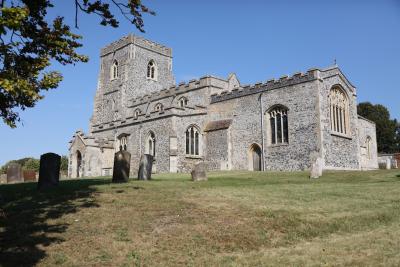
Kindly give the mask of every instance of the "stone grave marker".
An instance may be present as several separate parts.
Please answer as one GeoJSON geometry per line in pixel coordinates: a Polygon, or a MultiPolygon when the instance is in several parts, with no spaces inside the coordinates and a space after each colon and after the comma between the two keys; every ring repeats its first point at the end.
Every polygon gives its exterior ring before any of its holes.
{"type": "Polygon", "coordinates": [[[39,174],[38,189],[44,189],[53,187],[58,186],[60,173],[60,169],[61,157],[58,155],[54,153],[47,153],[40,156],[40,167],[39,174]]]}
{"type": "Polygon", "coordinates": [[[1,174],[0,177],[0,183],[3,184],[7,183],[7,174],[1,174]]]}
{"type": "Polygon", "coordinates": [[[36,180],[36,172],[33,170],[24,170],[23,173],[24,180],[25,182],[30,181],[31,181],[35,182],[36,180]]]}
{"type": "Polygon", "coordinates": [[[196,163],[192,171],[191,172],[192,181],[207,181],[208,179],[206,173],[206,164],[203,162],[198,162],[200,163],[196,163]]]}
{"type": "Polygon", "coordinates": [[[125,151],[120,151],[114,154],[114,163],[112,181],[114,183],[118,183],[127,182],[129,178],[131,154],[129,152],[125,151]]]}
{"type": "Polygon", "coordinates": [[[312,179],[319,178],[321,175],[322,177],[323,166],[323,162],[322,158],[318,157],[312,165],[310,173],[310,178],[314,178],[312,179]]]}
{"type": "Polygon", "coordinates": [[[140,180],[151,180],[152,169],[153,163],[153,156],[148,154],[145,154],[141,156],[139,167],[138,176],[139,181],[140,180]]]}
{"type": "Polygon", "coordinates": [[[23,178],[21,165],[17,163],[10,163],[7,169],[7,183],[14,183],[23,182],[23,178]]]}

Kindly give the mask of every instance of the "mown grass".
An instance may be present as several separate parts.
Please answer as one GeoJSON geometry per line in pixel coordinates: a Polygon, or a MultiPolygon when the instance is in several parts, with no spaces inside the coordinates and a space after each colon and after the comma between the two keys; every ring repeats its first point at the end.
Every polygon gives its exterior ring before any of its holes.
{"type": "Polygon", "coordinates": [[[112,184],[108,178],[70,180],[62,181],[57,189],[45,192],[37,192],[35,184],[0,185],[0,266],[28,266],[32,265],[49,266],[59,265],[70,266],[400,266],[400,175],[400,171],[387,171],[355,172],[328,172],[320,179],[310,180],[305,172],[290,173],[224,172],[209,173],[209,182],[192,183],[187,174],[171,174],[155,175],[154,180],[149,182],[132,180],[126,184],[112,184]]]}

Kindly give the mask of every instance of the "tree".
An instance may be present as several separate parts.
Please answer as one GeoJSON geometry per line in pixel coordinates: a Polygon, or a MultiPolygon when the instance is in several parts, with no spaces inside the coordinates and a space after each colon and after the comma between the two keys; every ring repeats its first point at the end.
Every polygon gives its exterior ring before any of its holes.
{"type": "MultiPolygon", "coordinates": [[[[16,122],[21,121],[17,109],[23,110],[34,106],[43,96],[42,92],[56,88],[62,79],[61,73],[57,71],[47,71],[52,59],[64,65],[73,64],[79,62],[87,62],[88,58],[84,55],[78,54],[75,50],[83,45],[79,41],[82,37],[72,32],[70,26],[64,23],[64,17],[59,16],[49,23],[47,18],[48,10],[60,1],[54,0],[0,0],[0,117],[11,127],[16,127],[16,122]]],[[[143,13],[156,14],[145,6],[141,4],[141,0],[122,0],[118,2],[114,0],[74,0],[75,6],[75,27],[78,28],[78,16],[79,12],[98,15],[101,19],[100,24],[104,26],[119,27],[119,22],[110,10],[110,3],[119,9],[122,15],[139,30],[144,32],[144,25],[142,17],[143,13]]]]}
{"type": "Polygon", "coordinates": [[[378,104],[374,105],[368,102],[363,102],[365,103],[360,103],[357,107],[358,114],[376,123],[376,129],[378,148],[378,152],[385,153],[391,153],[399,151],[398,142],[398,134],[396,134],[396,127],[398,127],[398,124],[396,120],[391,120],[389,111],[385,106],[378,104]]]}
{"type": "Polygon", "coordinates": [[[68,170],[68,157],[64,155],[64,156],[61,157],[61,163],[60,170],[63,172],[67,172],[68,170]]]}
{"type": "Polygon", "coordinates": [[[40,160],[33,158],[29,158],[31,159],[27,160],[23,166],[23,169],[26,170],[35,170],[33,171],[38,172],[40,167],[40,160]]]}

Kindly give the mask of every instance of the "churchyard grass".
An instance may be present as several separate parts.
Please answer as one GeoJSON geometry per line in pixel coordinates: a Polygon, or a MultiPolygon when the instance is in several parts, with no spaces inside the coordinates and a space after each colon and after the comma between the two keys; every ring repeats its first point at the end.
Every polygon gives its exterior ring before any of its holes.
{"type": "Polygon", "coordinates": [[[153,176],[154,181],[138,181],[131,179],[127,184],[111,184],[111,178],[61,180],[58,188],[39,193],[34,183],[0,185],[0,266],[28,266],[36,264],[42,266],[269,266],[400,266],[400,170],[363,172],[327,172],[319,179],[309,180],[307,172],[218,172],[208,173],[208,182],[191,182],[188,174],[162,174],[153,176]]]}

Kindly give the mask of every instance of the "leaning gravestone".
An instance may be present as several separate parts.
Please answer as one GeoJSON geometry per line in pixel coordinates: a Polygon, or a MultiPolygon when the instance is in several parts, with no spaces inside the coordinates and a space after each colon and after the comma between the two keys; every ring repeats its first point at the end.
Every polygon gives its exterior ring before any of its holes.
{"type": "Polygon", "coordinates": [[[318,157],[314,163],[312,164],[310,174],[310,178],[320,178],[318,177],[322,176],[323,167],[323,163],[322,158],[318,157]]]}
{"type": "Polygon", "coordinates": [[[112,181],[114,183],[118,183],[127,182],[129,178],[130,166],[130,162],[131,156],[129,152],[125,151],[120,151],[114,154],[114,163],[112,181]]]}
{"type": "Polygon", "coordinates": [[[191,172],[192,181],[207,181],[208,179],[206,175],[206,164],[203,162],[198,162],[200,163],[196,163],[192,171],[191,172]]]}
{"type": "Polygon", "coordinates": [[[44,189],[53,187],[58,186],[60,173],[60,169],[61,157],[58,155],[54,153],[48,153],[41,155],[40,160],[39,178],[38,185],[38,189],[44,189]]]}
{"type": "Polygon", "coordinates": [[[10,163],[7,169],[7,183],[14,183],[23,182],[23,178],[21,165],[17,163],[10,163]]]}
{"type": "Polygon", "coordinates": [[[24,170],[23,173],[24,180],[25,182],[30,181],[34,181],[32,182],[36,181],[36,172],[33,170],[24,170]]]}
{"type": "Polygon", "coordinates": [[[151,180],[152,169],[153,161],[153,156],[148,154],[143,154],[145,155],[142,155],[140,162],[138,174],[138,179],[141,180],[151,180]]]}

